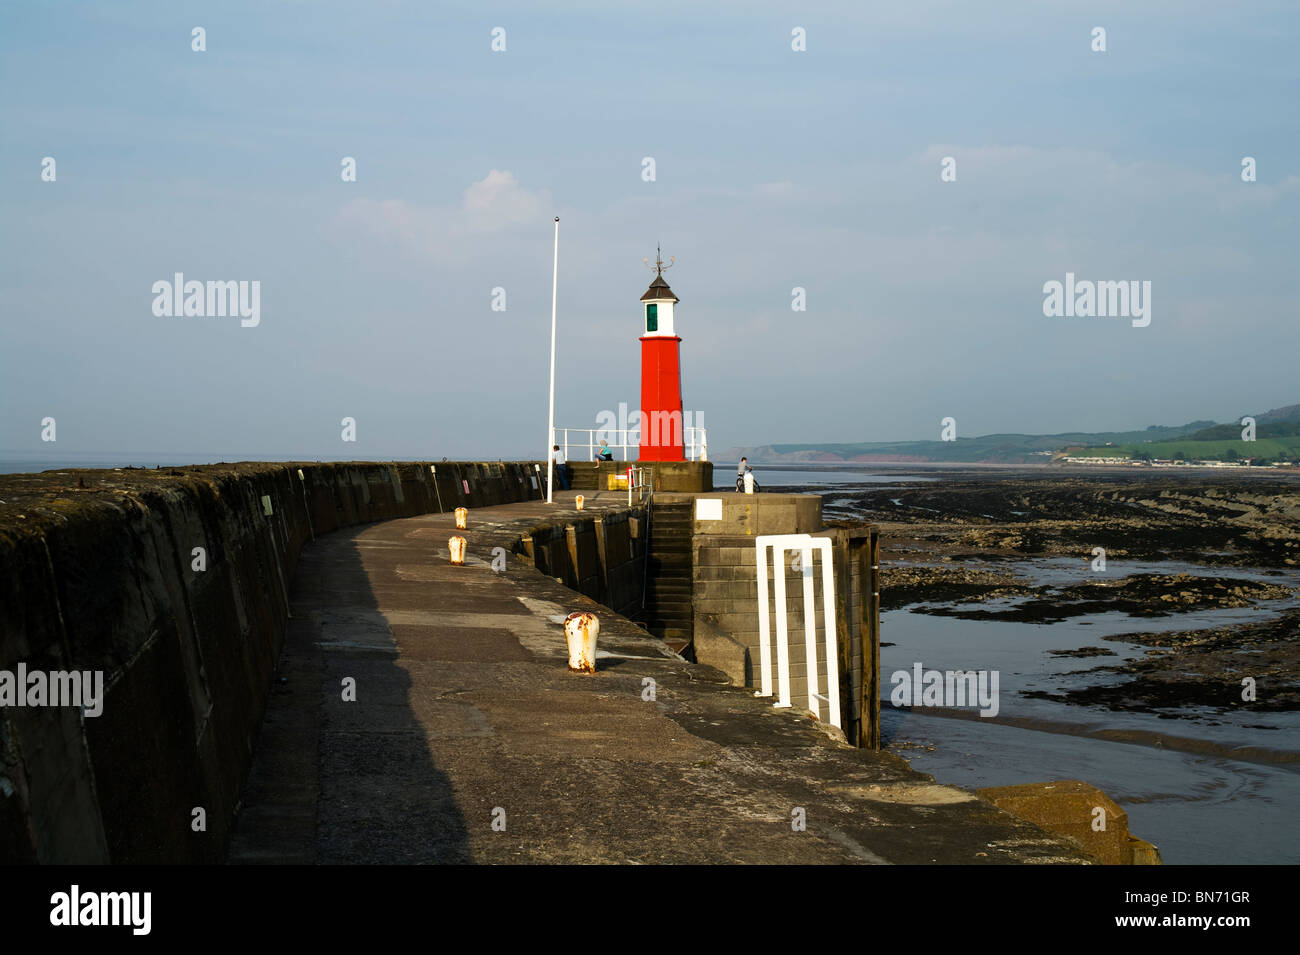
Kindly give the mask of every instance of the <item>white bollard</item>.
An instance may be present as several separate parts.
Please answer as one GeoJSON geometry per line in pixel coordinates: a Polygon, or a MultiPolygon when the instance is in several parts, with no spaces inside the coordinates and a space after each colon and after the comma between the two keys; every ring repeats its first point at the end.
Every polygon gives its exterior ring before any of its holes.
{"type": "Polygon", "coordinates": [[[571,671],[591,674],[595,672],[596,645],[599,628],[598,618],[591,612],[576,612],[569,615],[564,622],[564,627],[569,655],[568,665],[571,671]]]}
{"type": "Polygon", "coordinates": [[[454,512],[455,522],[456,529],[466,529],[468,512],[467,508],[463,507],[457,507],[454,512]]]}
{"type": "Polygon", "coordinates": [[[466,546],[466,539],[459,536],[452,536],[449,540],[450,563],[453,565],[463,565],[464,561],[466,546]]]}
{"type": "Polygon", "coordinates": [[[749,494],[754,494],[754,478],[752,472],[747,471],[744,475],[743,483],[744,489],[744,493],[749,494]]]}

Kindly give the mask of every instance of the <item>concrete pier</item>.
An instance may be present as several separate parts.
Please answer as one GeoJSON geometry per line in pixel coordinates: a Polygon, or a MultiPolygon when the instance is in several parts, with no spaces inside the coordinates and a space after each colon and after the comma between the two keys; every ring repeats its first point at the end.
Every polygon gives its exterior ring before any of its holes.
{"type": "MultiPolygon", "coordinates": [[[[549,506],[537,500],[470,509],[467,567],[449,565],[447,541],[454,529],[452,514],[429,514],[334,531],[303,546],[290,590],[291,618],[250,774],[236,819],[228,860],[236,863],[555,862],[954,863],[1088,862],[1081,849],[958,788],[938,785],[891,754],[856,749],[834,741],[812,720],[774,708],[711,667],[687,663],[641,627],[539,571],[519,545],[522,537],[573,512],[573,492],[549,506]],[[584,608],[600,616],[599,666],[593,676],[569,673],[559,617],[584,608]],[[502,570],[493,570],[494,547],[509,555],[502,570]]],[[[626,512],[626,492],[584,491],[587,512],[626,512]]]]}

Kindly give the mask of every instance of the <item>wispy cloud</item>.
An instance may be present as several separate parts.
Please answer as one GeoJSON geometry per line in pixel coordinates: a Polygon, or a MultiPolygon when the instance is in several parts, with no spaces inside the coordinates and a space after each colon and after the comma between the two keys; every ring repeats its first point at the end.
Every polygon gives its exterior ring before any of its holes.
{"type": "Polygon", "coordinates": [[[459,207],[423,206],[404,199],[354,198],[341,208],[335,221],[339,236],[362,235],[389,250],[396,250],[416,260],[461,256],[467,241],[495,237],[524,225],[533,230],[553,209],[550,191],[525,189],[512,172],[493,169],[483,179],[473,182],[465,189],[459,207]]]}

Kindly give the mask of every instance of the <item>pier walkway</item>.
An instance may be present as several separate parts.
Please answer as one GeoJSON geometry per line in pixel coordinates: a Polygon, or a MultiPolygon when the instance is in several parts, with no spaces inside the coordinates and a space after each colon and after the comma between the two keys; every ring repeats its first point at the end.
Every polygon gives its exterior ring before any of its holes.
{"type": "MultiPolygon", "coordinates": [[[[573,513],[573,493],[563,493],[553,507],[537,501],[476,509],[470,513],[467,567],[450,566],[446,543],[454,528],[451,514],[420,516],[339,530],[304,546],[292,588],[290,625],[228,857],[232,863],[979,863],[1087,861],[1079,849],[956,788],[937,785],[892,754],[859,751],[832,740],[813,722],[728,685],[720,672],[683,661],[647,632],[538,572],[527,558],[512,553],[502,573],[490,567],[494,546],[509,551],[529,528],[573,513]],[[597,674],[570,674],[559,616],[591,608],[601,617],[597,674]],[[355,681],[355,701],[344,700],[349,681],[355,681]]],[[[626,494],[602,492],[587,495],[588,510],[623,510],[626,494]]]]}

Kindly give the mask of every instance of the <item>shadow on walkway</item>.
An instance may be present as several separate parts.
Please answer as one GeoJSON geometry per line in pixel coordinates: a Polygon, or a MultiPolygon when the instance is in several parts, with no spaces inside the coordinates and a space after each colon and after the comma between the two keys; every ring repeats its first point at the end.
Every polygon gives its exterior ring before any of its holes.
{"type": "Polygon", "coordinates": [[[464,821],[454,799],[449,778],[434,763],[429,752],[427,727],[417,718],[410,674],[399,664],[397,644],[380,607],[376,585],[400,599],[401,583],[365,559],[386,543],[366,540],[370,527],[358,527],[323,536],[303,548],[291,592],[292,616],[250,776],[246,784],[228,859],[233,863],[448,863],[472,861],[464,821]]]}

